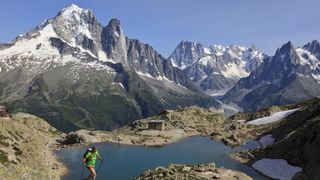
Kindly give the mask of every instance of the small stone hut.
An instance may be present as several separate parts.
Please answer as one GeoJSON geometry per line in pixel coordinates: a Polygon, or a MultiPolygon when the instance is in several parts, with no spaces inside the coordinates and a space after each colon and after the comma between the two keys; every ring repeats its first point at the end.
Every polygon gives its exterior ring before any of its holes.
{"type": "Polygon", "coordinates": [[[165,129],[166,125],[166,122],[163,120],[149,120],[148,122],[147,120],[148,127],[147,125],[148,129],[153,130],[161,130],[161,131],[165,129]]]}
{"type": "Polygon", "coordinates": [[[1,105],[0,106],[0,117],[9,117],[9,113],[6,107],[1,105]]]}
{"type": "Polygon", "coordinates": [[[161,131],[165,129],[167,125],[165,120],[138,120],[134,122],[130,125],[135,129],[146,130],[146,129],[151,130],[161,130],[161,131]]]}

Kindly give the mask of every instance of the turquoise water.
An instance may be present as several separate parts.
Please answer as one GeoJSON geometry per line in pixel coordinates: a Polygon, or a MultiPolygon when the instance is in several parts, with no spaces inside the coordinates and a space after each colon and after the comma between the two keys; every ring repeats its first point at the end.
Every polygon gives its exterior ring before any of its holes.
{"type": "MultiPolygon", "coordinates": [[[[234,151],[234,150],[219,142],[216,142],[207,137],[190,137],[176,143],[158,147],[133,146],[129,145],[121,145],[114,143],[101,143],[95,144],[99,150],[100,154],[104,159],[97,177],[98,180],[124,180],[131,179],[139,175],[148,169],[152,169],[159,166],[166,166],[172,163],[195,164],[214,162],[219,167],[223,166],[223,167],[241,171],[246,173],[254,179],[266,179],[251,168],[235,161],[228,157],[227,153],[234,151]]],[[[61,161],[65,163],[70,170],[70,172],[62,179],[71,180],[81,178],[82,165],[81,160],[82,156],[85,151],[86,147],[82,147],[58,151],[57,154],[61,161]]],[[[88,175],[87,169],[84,169],[84,176],[88,175]]],[[[96,168],[98,168],[101,162],[97,161],[96,168]]]]}

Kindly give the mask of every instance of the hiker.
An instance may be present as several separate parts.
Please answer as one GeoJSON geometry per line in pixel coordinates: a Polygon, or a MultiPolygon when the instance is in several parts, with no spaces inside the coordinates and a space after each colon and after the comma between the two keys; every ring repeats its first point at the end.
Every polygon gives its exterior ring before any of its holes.
{"type": "Polygon", "coordinates": [[[96,160],[98,159],[102,161],[104,160],[101,158],[97,149],[94,145],[91,149],[89,147],[84,155],[83,160],[82,160],[84,165],[86,165],[86,166],[90,172],[90,174],[86,179],[92,178],[92,180],[95,180],[96,178],[96,173],[95,168],[96,160]]]}

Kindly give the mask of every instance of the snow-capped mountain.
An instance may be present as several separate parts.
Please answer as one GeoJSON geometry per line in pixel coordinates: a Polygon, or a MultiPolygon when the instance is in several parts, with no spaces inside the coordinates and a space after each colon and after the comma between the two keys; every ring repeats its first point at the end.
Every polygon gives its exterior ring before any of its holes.
{"type": "Polygon", "coordinates": [[[184,70],[190,77],[201,89],[210,93],[229,90],[240,78],[246,77],[261,64],[266,55],[256,50],[254,45],[250,48],[237,45],[224,46],[222,45],[215,45],[206,47],[201,44],[187,41],[182,41],[176,48],[169,58],[175,66],[184,70]]]}
{"type": "Polygon", "coordinates": [[[99,44],[102,27],[96,20],[91,11],[82,9],[75,5],[72,5],[60,11],[58,15],[54,18],[47,20],[37,27],[24,34],[19,36],[10,43],[8,43],[6,48],[2,48],[0,52],[1,71],[9,71],[18,68],[32,69],[31,73],[36,74],[44,72],[53,67],[60,65],[64,65],[69,62],[75,62],[78,64],[90,66],[97,68],[109,68],[101,65],[97,59],[102,60],[106,59],[101,57],[99,56],[106,57],[102,51],[98,57],[99,44]],[[92,61],[91,63],[87,63],[86,61],[92,61]]]}
{"type": "Polygon", "coordinates": [[[142,117],[146,117],[160,112],[165,109],[196,104],[204,107],[218,106],[217,102],[197,89],[181,69],[174,67],[169,60],[163,57],[150,46],[134,39],[126,38],[118,20],[113,18],[105,27],[101,25],[90,10],[80,8],[76,5],[71,5],[61,10],[54,18],[46,20],[39,26],[16,38],[12,42],[0,45],[0,103],[8,105],[14,111],[22,110],[41,116],[60,129],[69,130],[79,127],[91,127],[103,129],[110,129],[142,117]]]}
{"type": "Polygon", "coordinates": [[[223,100],[226,102],[233,102],[237,104],[248,111],[258,110],[273,105],[282,105],[290,103],[294,103],[320,95],[320,81],[319,77],[320,73],[320,59],[318,59],[319,51],[319,41],[313,41],[300,48],[295,48],[290,41],[277,50],[274,56],[267,59],[255,70],[247,77],[242,79],[224,96],[223,100]]]}
{"type": "Polygon", "coordinates": [[[298,54],[300,59],[299,63],[302,65],[305,70],[302,73],[303,75],[310,76],[310,75],[320,83],[320,43],[316,40],[313,41],[307,44],[301,48],[297,48],[296,51],[298,54]]]}
{"type": "MultiPolygon", "coordinates": [[[[10,55],[17,56],[12,59],[26,59],[26,57],[32,57],[27,59],[34,62],[44,58],[49,58],[47,63],[34,63],[44,66],[52,62],[59,63],[65,63],[71,61],[76,61],[80,59],[91,59],[96,64],[103,62],[111,62],[115,63],[120,62],[124,65],[132,67],[140,74],[158,79],[166,79],[181,84],[187,80],[178,74],[167,60],[159,54],[150,46],[134,39],[130,39],[125,36],[118,19],[111,19],[107,26],[103,27],[96,19],[90,10],[80,8],[73,4],[60,11],[56,17],[45,21],[42,25],[33,29],[27,33],[18,37],[10,44],[3,46],[1,55],[7,56],[0,61],[4,63],[2,69],[12,69],[23,64],[15,61],[8,61],[10,55]]],[[[46,71],[45,67],[38,68],[38,66],[33,66],[32,62],[27,62],[23,60],[24,65],[30,65],[35,69],[46,71]]]]}

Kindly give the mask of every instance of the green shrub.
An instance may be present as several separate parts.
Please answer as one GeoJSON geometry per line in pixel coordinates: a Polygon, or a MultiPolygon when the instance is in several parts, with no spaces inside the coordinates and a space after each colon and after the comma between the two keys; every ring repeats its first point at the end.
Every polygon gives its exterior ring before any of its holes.
{"type": "Polygon", "coordinates": [[[8,161],[7,153],[6,153],[1,150],[0,151],[0,163],[4,164],[5,163],[8,161]]]}

